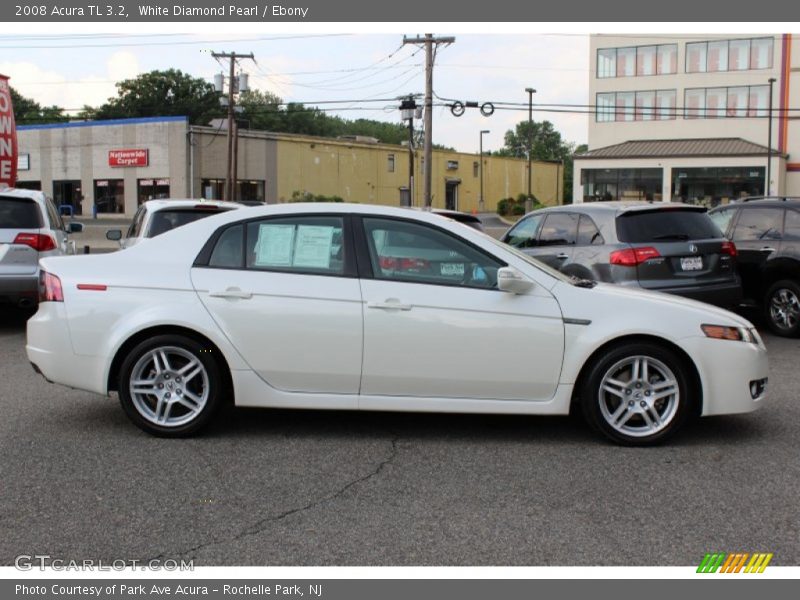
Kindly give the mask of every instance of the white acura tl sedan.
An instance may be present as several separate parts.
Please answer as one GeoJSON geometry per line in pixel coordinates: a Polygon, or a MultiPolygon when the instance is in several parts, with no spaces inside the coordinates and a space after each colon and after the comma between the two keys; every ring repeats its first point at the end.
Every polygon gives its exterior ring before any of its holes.
{"type": "Polygon", "coordinates": [[[579,409],[593,427],[618,443],[640,445],[663,441],[692,417],[749,412],[764,404],[768,367],[765,346],[750,323],[735,314],[690,300],[567,277],[469,227],[434,214],[367,205],[289,204],[222,213],[177,229],[120,253],[42,259],[39,312],[27,322],[27,354],[35,369],[50,381],[106,395],[115,390],[128,417],[143,430],[161,436],[188,436],[207,424],[224,401],[251,407],[560,415],[579,409]]]}

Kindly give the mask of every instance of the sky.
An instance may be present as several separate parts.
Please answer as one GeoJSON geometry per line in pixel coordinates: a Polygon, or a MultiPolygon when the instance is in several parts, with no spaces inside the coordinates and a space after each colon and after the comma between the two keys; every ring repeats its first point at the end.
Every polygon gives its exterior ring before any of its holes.
{"type": "MultiPolygon", "coordinates": [[[[413,37],[425,32],[413,30],[375,34],[304,30],[287,33],[252,31],[179,33],[156,28],[143,35],[129,28],[121,33],[78,27],[78,33],[64,33],[64,28],[0,36],[0,71],[21,94],[43,104],[78,110],[85,105],[97,106],[116,94],[115,82],[152,70],[177,69],[209,81],[223,68],[211,55],[211,51],[254,53],[255,61],[241,60],[241,70],[249,74],[251,88],[272,92],[284,100],[306,103],[348,101],[318,106],[348,119],[365,118],[401,123],[396,97],[424,91],[424,49],[403,43],[403,34],[413,37]]],[[[576,33],[457,33],[427,28],[439,36],[455,35],[455,43],[438,48],[433,89],[438,98],[448,100],[521,103],[515,110],[496,110],[491,117],[483,117],[477,109],[469,108],[462,117],[454,117],[446,107],[434,108],[433,141],[466,152],[478,152],[480,130],[489,130],[483,141],[485,150],[501,149],[505,132],[527,118],[528,86],[536,89],[534,104],[588,104],[589,34],[576,33]]],[[[551,120],[567,142],[586,143],[588,122],[586,115],[536,111],[533,120],[551,120]]]]}

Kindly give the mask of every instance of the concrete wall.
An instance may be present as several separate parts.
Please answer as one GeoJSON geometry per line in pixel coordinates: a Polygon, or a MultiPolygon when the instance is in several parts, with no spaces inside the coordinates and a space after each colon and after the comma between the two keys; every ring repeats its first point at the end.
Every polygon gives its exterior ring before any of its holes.
{"type": "Polygon", "coordinates": [[[91,215],[94,202],[94,180],[119,179],[124,180],[124,215],[132,216],[137,208],[138,179],[169,179],[171,197],[187,197],[186,120],[182,119],[147,119],[127,121],[84,122],[18,128],[19,153],[30,153],[30,170],[18,172],[19,182],[40,181],[43,192],[53,194],[53,181],[68,180],[80,180],[83,196],[82,209],[84,215],[91,215]],[[149,164],[145,167],[109,167],[109,150],[142,147],[149,151],[149,164]]]}

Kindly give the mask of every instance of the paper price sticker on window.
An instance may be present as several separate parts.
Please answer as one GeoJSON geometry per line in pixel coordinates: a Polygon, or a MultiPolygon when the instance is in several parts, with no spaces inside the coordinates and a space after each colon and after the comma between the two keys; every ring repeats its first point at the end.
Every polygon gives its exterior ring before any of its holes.
{"type": "Polygon", "coordinates": [[[311,226],[301,225],[298,226],[293,265],[298,267],[321,268],[328,269],[330,265],[334,228],[329,226],[311,226]]]}
{"type": "Polygon", "coordinates": [[[273,224],[260,224],[258,238],[256,248],[255,265],[263,267],[288,267],[292,265],[292,260],[295,232],[295,225],[273,224]]]}

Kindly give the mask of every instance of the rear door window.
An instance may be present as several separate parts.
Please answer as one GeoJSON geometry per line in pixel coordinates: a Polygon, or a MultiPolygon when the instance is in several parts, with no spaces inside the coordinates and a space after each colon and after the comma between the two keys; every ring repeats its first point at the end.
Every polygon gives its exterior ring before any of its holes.
{"type": "Polygon", "coordinates": [[[568,245],[575,245],[577,240],[578,219],[578,215],[567,213],[550,213],[547,217],[542,227],[539,237],[539,246],[568,245]]]}
{"type": "Polygon", "coordinates": [[[650,243],[723,238],[722,233],[706,212],[670,208],[661,210],[645,211],[629,211],[618,216],[616,220],[617,234],[620,241],[628,243],[650,243]]]}
{"type": "Polygon", "coordinates": [[[727,234],[731,223],[736,213],[736,208],[731,207],[710,213],[708,214],[711,219],[724,234],[727,234]]]}
{"type": "Polygon", "coordinates": [[[795,241],[800,240],[800,212],[791,209],[786,211],[784,230],[784,239],[795,241]]]}
{"type": "Polygon", "coordinates": [[[764,208],[743,208],[737,223],[733,237],[734,241],[748,241],[781,239],[782,233],[783,209],[763,207],[764,208]]]}
{"type": "Polygon", "coordinates": [[[221,212],[228,210],[227,208],[221,209],[216,208],[212,209],[207,208],[197,209],[163,210],[154,212],[151,217],[146,237],[152,238],[176,228],[221,212]]]}
{"type": "Polygon", "coordinates": [[[605,243],[604,239],[596,225],[592,219],[585,215],[580,215],[577,240],[577,245],[581,246],[594,245],[602,245],[605,243]]]}
{"type": "Polygon", "coordinates": [[[24,198],[17,198],[6,196],[0,196],[0,229],[37,229],[43,227],[43,219],[39,208],[35,201],[24,198]]]}

